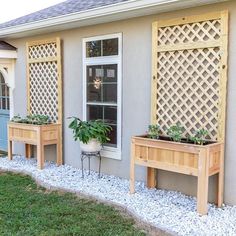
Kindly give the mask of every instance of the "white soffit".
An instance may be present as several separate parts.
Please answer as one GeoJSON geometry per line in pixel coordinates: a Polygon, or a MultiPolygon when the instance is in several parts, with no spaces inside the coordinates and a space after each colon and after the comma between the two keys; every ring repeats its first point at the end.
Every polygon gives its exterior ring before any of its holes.
{"type": "Polygon", "coordinates": [[[6,28],[0,29],[0,38],[4,39],[17,38],[58,31],[63,30],[104,23],[136,17],[166,12],[185,8],[196,7],[198,6],[229,1],[227,0],[131,0],[129,1],[97,8],[71,14],[63,15],[58,17],[50,18],[38,21],[28,23],[6,28]]]}

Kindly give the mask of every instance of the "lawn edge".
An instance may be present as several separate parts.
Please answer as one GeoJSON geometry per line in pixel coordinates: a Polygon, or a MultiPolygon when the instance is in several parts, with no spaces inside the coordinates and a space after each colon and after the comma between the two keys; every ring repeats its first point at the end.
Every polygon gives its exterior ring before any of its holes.
{"type": "Polygon", "coordinates": [[[151,223],[143,219],[137,214],[132,210],[128,209],[128,207],[118,203],[114,203],[114,202],[110,200],[106,200],[92,195],[83,193],[84,192],[72,190],[65,187],[57,187],[49,184],[44,181],[37,179],[38,178],[34,176],[34,174],[29,171],[24,170],[13,170],[8,168],[4,169],[5,168],[0,167],[0,172],[10,172],[16,174],[21,174],[26,175],[32,178],[33,181],[38,185],[50,191],[56,191],[66,193],[66,192],[75,194],[78,197],[80,197],[95,201],[115,208],[116,209],[121,213],[133,219],[137,228],[141,230],[144,229],[148,235],[153,236],[174,236],[178,234],[162,227],[158,227],[151,223]]]}

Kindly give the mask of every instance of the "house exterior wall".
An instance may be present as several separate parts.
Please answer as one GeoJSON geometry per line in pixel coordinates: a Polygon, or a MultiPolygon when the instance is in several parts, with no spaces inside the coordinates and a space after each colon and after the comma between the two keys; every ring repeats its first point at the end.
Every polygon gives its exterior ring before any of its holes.
{"type": "MultiPolygon", "coordinates": [[[[130,139],[132,135],[144,134],[150,122],[151,94],[151,57],[152,53],[151,42],[152,22],[161,19],[168,19],[190,15],[202,14],[215,11],[229,10],[230,17],[229,38],[229,66],[228,93],[226,139],[225,168],[225,202],[229,204],[236,204],[236,146],[233,141],[236,140],[236,108],[235,104],[236,98],[236,81],[235,77],[236,71],[235,67],[236,63],[236,27],[234,27],[236,20],[236,1],[231,1],[223,3],[184,10],[142,17],[126,20],[54,33],[35,37],[18,39],[8,42],[18,48],[18,58],[16,62],[15,74],[16,76],[14,96],[14,110],[15,114],[26,114],[27,101],[26,94],[26,42],[32,40],[43,39],[58,36],[62,39],[63,45],[63,55],[64,123],[64,159],[65,163],[76,167],[80,167],[79,154],[80,156],[79,144],[73,140],[72,133],[68,128],[69,121],[67,117],[74,116],[83,117],[83,82],[82,39],[88,37],[107,34],[118,33],[123,33],[123,65],[122,88],[122,160],[116,160],[105,158],[102,161],[102,172],[119,176],[129,178],[130,154],[130,139]]],[[[181,191],[190,195],[196,195],[197,187],[197,178],[163,171],[158,171],[158,186],[162,188],[181,191]]],[[[211,177],[209,187],[209,200],[214,201],[216,193],[216,177],[211,177]]],[[[146,172],[145,167],[136,167],[136,178],[139,180],[145,180],[146,172]]],[[[55,147],[49,147],[46,151],[47,153],[46,158],[55,159],[55,147]]],[[[17,144],[15,147],[15,153],[24,154],[23,145],[17,144]]],[[[96,169],[98,165],[96,160],[93,160],[92,168],[96,169]]]]}

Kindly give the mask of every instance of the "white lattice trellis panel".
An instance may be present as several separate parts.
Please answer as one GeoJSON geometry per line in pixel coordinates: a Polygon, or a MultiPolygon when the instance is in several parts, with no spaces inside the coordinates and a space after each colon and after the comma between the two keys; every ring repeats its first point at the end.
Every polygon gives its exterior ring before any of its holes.
{"type": "Polygon", "coordinates": [[[209,138],[212,140],[223,139],[224,135],[226,84],[227,77],[225,72],[227,65],[227,44],[225,41],[226,34],[224,25],[226,21],[223,17],[226,14],[220,13],[212,15],[185,18],[174,20],[153,23],[153,77],[152,100],[152,122],[159,124],[164,134],[171,125],[179,123],[185,128],[185,136],[193,135],[196,130],[203,128],[209,131],[209,138]]]}
{"type": "Polygon", "coordinates": [[[214,19],[216,20],[211,20],[200,22],[191,23],[179,25],[170,26],[162,27],[158,28],[158,45],[161,46],[172,45],[176,45],[182,43],[202,42],[206,42],[210,40],[216,40],[220,39],[220,26],[221,24],[219,19],[214,19]]]}
{"type": "Polygon", "coordinates": [[[53,57],[57,57],[57,43],[56,41],[54,42],[43,43],[45,42],[41,43],[43,44],[29,46],[28,51],[28,58],[31,59],[48,58],[53,57]]]}
{"type": "Polygon", "coordinates": [[[178,51],[166,52],[158,53],[158,70],[157,109],[158,123],[165,132],[171,125],[179,123],[185,126],[185,135],[192,135],[196,129],[204,128],[210,131],[210,138],[215,139],[217,135],[218,126],[217,122],[218,118],[219,83],[219,74],[218,70],[219,62],[219,48],[212,48],[208,49],[201,49],[178,51]]]}
{"type": "Polygon", "coordinates": [[[57,37],[57,39],[28,43],[28,92],[28,112],[31,114],[37,114],[48,115],[52,122],[61,122],[62,104],[61,93],[61,64],[60,45],[60,41],[57,37]]]}

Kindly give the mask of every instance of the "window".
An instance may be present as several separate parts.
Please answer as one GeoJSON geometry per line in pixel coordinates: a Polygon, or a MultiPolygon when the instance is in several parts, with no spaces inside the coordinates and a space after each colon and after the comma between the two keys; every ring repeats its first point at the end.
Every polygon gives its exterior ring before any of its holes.
{"type": "Polygon", "coordinates": [[[112,130],[110,134],[110,141],[105,146],[102,154],[107,157],[118,159],[120,159],[121,141],[121,42],[121,34],[116,34],[112,35],[109,35],[84,39],[83,47],[84,55],[84,103],[83,107],[84,113],[84,119],[89,120],[93,120],[100,119],[111,126],[112,130]]]}
{"type": "Polygon", "coordinates": [[[0,111],[1,109],[3,113],[3,109],[5,111],[10,110],[9,93],[9,89],[6,84],[3,76],[1,72],[0,73],[0,111]]]}

